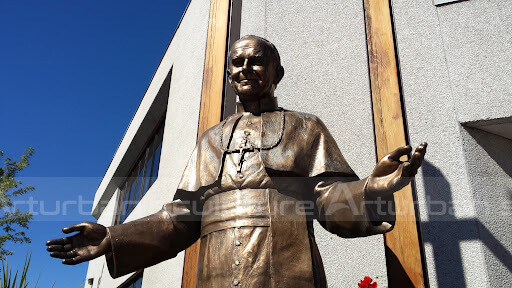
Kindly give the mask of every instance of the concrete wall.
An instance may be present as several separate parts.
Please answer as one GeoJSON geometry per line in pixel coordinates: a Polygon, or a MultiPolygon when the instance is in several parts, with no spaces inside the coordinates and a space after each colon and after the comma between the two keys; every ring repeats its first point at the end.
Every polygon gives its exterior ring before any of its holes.
{"type": "MultiPolygon", "coordinates": [[[[280,1],[244,0],[242,6],[241,35],[253,34],[266,38],[275,44],[280,53],[285,75],[276,90],[279,105],[287,109],[315,114],[321,118],[335,138],[343,154],[356,173],[361,177],[365,177],[371,173],[376,159],[375,153],[369,84],[364,16],[362,1],[280,1]]],[[[332,287],[354,287],[365,276],[378,277],[379,287],[385,287],[387,283],[383,241],[383,236],[354,239],[343,239],[326,231],[319,225],[315,225],[315,232],[320,251],[323,257],[328,283],[332,287]]]]}
{"type": "Polygon", "coordinates": [[[392,7],[409,134],[412,145],[426,140],[429,144],[426,160],[417,179],[418,197],[424,237],[428,270],[431,287],[489,287],[510,286],[512,266],[511,259],[512,244],[503,233],[510,236],[510,173],[495,158],[496,153],[505,159],[510,156],[510,143],[498,136],[470,128],[464,129],[461,124],[469,121],[482,122],[491,119],[500,119],[512,116],[511,95],[512,70],[509,64],[511,59],[512,3],[508,1],[471,0],[435,7],[431,1],[407,0],[392,0],[392,7]],[[502,204],[490,211],[482,203],[502,204]],[[501,216],[508,209],[508,217],[501,216]]]}
{"type": "MultiPolygon", "coordinates": [[[[499,135],[509,135],[512,112],[512,67],[509,63],[512,57],[512,5],[506,1],[486,1],[470,0],[437,7],[430,1],[393,0],[392,5],[410,140],[413,146],[425,140],[430,144],[425,164],[417,180],[418,194],[431,287],[465,286],[478,287],[494,287],[501,283],[510,283],[512,244],[504,235],[509,235],[510,213],[510,172],[495,162],[496,158],[510,157],[500,137],[481,131],[470,134],[460,124],[470,122],[473,127],[486,127],[499,122],[499,135]],[[481,204],[489,190],[483,187],[491,187],[496,194],[484,203],[501,204],[498,213],[483,212],[490,206],[481,204]],[[483,179],[482,172],[489,167],[501,172],[499,178],[483,179]],[[486,152],[500,150],[500,157],[490,157],[486,152]],[[484,142],[489,144],[487,148],[478,148],[484,142]],[[486,138],[480,134],[491,135],[486,138]]],[[[252,34],[263,36],[273,42],[279,49],[286,72],[283,80],[276,91],[281,107],[312,113],[321,117],[333,134],[346,158],[360,177],[370,173],[374,160],[373,139],[362,4],[358,1],[325,1],[319,2],[275,1],[254,1],[243,1],[241,35],[252,34]]],[[[324,257],[329,283],[335,287],[351,286],[362,275],[386,275],[381,237],[372,237],[362,240],[342,240],[318,228],[317,237],[324,257]],[[366,257],[377,259],[377,263],[357,265],[366,257]],[[341,247],[333,253],[332,246],[341,247]]]]}
{"type": "MultiPolygon", "coordinates": [[[[161,209],[163,204],[172,201],[174,193],[190,155],[195,145],[197,136],[197,127],[200,103],[210,0],[192,0],[163,58],[133,119],[95,196],[95,207],[100,207],[101,201],[110,200],[105,210],[100,215],[98,221],[107,226],[111,225],[114,214],[113,208],[117,193],[109,192],[111,182],[116,180],[115,172],[119,169],[118,165],[130,162],[134,163],[140,151],[129,150],[141,143],[147,142],[147,137],[143,137],[139,130],[143,129],[144,121],[153,118],[154,129],[158,123],[158,112],[163,107],[152,107],[153,102],[158,100],[158,93],[165,92],[168,98],[161,158],[158,178],[126,220],[128,222],[156,212],[161,209]],[[165,80],[172,67],[172,72],[169,87],[163,87],[169,83],[165,80]]],[[[143,287],[181,287],[184,253],[180,253],[177,257],[148,268],[144,269],[143,287]]],[[[87,278],[94,277],[96,282],[93,287],[97,287],[97,279],[102,279],[99,287],[116,287],[126,280],[129,276],[125,276],[117,279],[112,279],[109,274],[103,257],[90,262],[87,278]]]]}
{"type": "Polygon", "coordinates": [[[512,215],[512,160],[512,140],[477,129],[471,128],[462,129],[462,136],[470,180],[476,205],[477,219],[479,235],[482,242],[490,287],[512,286],[512,237],[511,219],[512,215]]]}
{"type": "MultiPolygon", "coordinates": [[[[436,7],[430,0],[392,0],[392,10],[409,135],[412,146],[426,140],[429,144],[427,157],[416,181],[430,287],[503,287],[512,285],[511,201],[512,193],[511,140],[472,127],[493,127],[493,132],[508,129],[512,126],[512,65],[512,2],[496,0],[469,0],[436,7]]],[[[363,9],[362,1],[291,1],[243,0],[240,35],[253,34],[267,38],[275,44],[281,53],[285,76],[275,92],[281,107],[314,114],[323,120],[335,138],[348,162],[360,177],[365,177],[371,172],[375,159],[363,9]]],[[[209,0],[192,0],[188,9],[108,170],[95,198],[99,222],[109,224],[114,214],[115,185],[119,166],[129,160],[136,162],[134,148],[146,140],[139,133],[146,119],[153,117],[152,106],[171,68],[172,74],[168,91],[167,112],[159,178],[126,221],[130,221],[158,211],[163,203],[170,201],[196,139],[209,8],[209,0]],[[107,201],[106,209],[100,214],[101,201],[107,201]]],[[[382,235],[360,239],[341,239],[315,224],[317,239],[323,258],[330,287],[354,287],[363,276],[379,277],[379,288],[387,285],[386,270],[382,235]]],[[[143,287],[180,287],[183,254],[175,258],[144,270],[143,287]]],[[[127,278],[111,280],[103,259],[91,261],[87,277],[101,279],[101,287],[115,287],[127,278]]]]}

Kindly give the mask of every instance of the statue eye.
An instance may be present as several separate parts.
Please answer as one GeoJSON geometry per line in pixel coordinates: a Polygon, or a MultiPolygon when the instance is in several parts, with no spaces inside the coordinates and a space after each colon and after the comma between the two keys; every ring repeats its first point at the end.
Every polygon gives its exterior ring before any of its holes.
{"type": "Polygon", "coordinates": [[[236,67],[240,67],[243,66],[244,62],[244,59],[238,58],[232,60],[232,65],[236,67]]]}
{"type": "Polygon", "coordinates": [[[262,58],[260,57],[256,57],[252,59],[251,60],[252,65],[257,66],[263,66],[264,62],[262,58]]]}

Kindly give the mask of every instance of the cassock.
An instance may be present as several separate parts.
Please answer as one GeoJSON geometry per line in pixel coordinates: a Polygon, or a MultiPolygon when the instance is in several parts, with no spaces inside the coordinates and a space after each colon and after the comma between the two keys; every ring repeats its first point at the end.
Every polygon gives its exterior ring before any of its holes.
{"type": "Polygon", "coordinates": [[[107,264],[112,277],[118,277],[171,258],[200,239],[200,253],[198,267],[198,287],[327,287],[322,261],[315,240],[312,221],[316,219],[327,230],[342,237],[361,237],[388,232],[393,228],[393,215],[383,220],[366,201],[366,179],[359,180],[345,160],[331,135],[325,126],[316,116],[281,109],[257,115],[246,113],[236,114],[208,130],[200,137],[181,179],[173,202],[166,204],[160,212],[130,223],[108,227],[113,251],[107,255],[107,264]]]}

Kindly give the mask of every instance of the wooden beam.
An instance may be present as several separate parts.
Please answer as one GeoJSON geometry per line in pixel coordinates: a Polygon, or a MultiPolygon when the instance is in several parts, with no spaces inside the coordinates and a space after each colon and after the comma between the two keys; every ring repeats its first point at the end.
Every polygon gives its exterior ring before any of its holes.
{"type": "MultiPolygon", "coordinates": [[[[382,159],[385,155],[397,148],[406,145],[406,133],[404,125],[396,60],[390,9],[388,0],[364,0],[364,4],[367,40],[374,122],[375,136],[378,159],[382,159]]],[[[425,287],[422,258],[420,245],[424,245],[418,234],[418,220],[416,216],[411,185],[409,185],[394,195],[397,217],[394,230],[385,235],[386,255],[389,287],[425,287]]]]}
{"type": "MultiPolygon", "coordinates": [[[[209,18],[209,22],[207,38],[202,90],[198,129],[198,138],[204,131],[220,122],[221,118],[224,79],[225,71],[226,44],[227,40],[228,23],[230,0],[211,0],[209,18]]],[[[197,269],[200,244],[198,240],[197,242],[186,250],[183,271],[182,288],[195,288],[197,284],[197,269]]]]}

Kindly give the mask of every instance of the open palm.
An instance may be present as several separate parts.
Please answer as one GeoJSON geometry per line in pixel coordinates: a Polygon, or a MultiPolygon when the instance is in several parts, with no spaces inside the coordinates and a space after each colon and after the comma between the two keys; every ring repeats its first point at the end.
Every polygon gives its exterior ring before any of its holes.
{"type": "Polygon", "coordinates": [[[82,223],[73,225],[62,229],[63,233],[68,234],[74,232],[79,232],[77,234],[67,237],[50,240],[46,242],[47,247],[47,251],[51,252],[49,256],[62,259],[63,264],[73,265],[99,257],[110,251],[110,240],[107,236],[107,229],[102,225],[90,222],[84,222],[82,223]]]}
{"type": "Polygon", "coordinates": [[[411,152],[412,148],[408,145],[397,149],[388,154],[380,161],[377,164],[368,180],[367,190],[370,195],[379,197],[380,196],[387,196],[399,190],[408,185],[417,172],[422,163],[426,151],[427,143],[423,142],[416,148],[409,161],[401,161],[400,157],[407,155],[411,152]]]}

